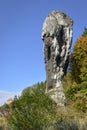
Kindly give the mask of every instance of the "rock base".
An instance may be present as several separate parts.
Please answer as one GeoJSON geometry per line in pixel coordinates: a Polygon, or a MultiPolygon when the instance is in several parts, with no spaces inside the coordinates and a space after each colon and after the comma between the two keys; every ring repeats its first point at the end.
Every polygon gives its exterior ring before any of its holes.
{"type": "Polygon", "coordinates": [[[66,99],[64,94],[63,89],[59,88],[54,88],[56,89],[52,89],[45,93],[48,94],[51,99],[56,102],[58,106],[65,106],[66,104],[66,99]]]}

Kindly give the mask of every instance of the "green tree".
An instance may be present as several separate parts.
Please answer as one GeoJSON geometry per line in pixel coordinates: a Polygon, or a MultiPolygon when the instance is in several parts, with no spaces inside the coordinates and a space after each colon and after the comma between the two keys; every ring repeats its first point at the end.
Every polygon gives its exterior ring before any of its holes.
{"type": "Polygon", "coordinates": [[[14,101],[12,105],[13,105],[12,113],[8,120],[8,122],[11,128],[11,130],[42,130],[44,126],[45,127],[49,126],[55,119],[56,111],[56,105],[44,92],[44,86],[43,88],[44,84],[42,82],[41,84],[37,84],[36,86],[31,88],[27,88],[23,93],[23,94],[18,100],[14,101]]]}

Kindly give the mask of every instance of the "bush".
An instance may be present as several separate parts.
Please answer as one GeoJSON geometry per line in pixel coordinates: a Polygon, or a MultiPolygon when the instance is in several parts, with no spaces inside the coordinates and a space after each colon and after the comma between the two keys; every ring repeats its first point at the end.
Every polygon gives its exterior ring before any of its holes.
{"type": "Polygon", "coordinates": [[[74,105],[75,108],[79,111],[86,112],[87,108],[84,101],[80,99],[81,100],[77,100],[74,105]]]}
{"type": "Polygon", "coordinates": [[[79,130],[77,121],[76,121],[73,119],[61,119],[63,120],[59,120],[61,121],[59,122],[55,125],[55,129],[53,130],[79,130]]]}
{"type": "Polygon", "coordinates": [[[8,120],[9,125],[11,126],[11,130],[42,130],[44,126],[45,127],[50,126],[48,125],[54,121],[52,120],[55,120],[56,111],[55,107],[56,109],[56,104],[44,93],[44,89],[40,86],[40,84],[36,86],[37,87],[27,89],[20,98],[13,102],[12,105],[12,113],[8,120]]]}

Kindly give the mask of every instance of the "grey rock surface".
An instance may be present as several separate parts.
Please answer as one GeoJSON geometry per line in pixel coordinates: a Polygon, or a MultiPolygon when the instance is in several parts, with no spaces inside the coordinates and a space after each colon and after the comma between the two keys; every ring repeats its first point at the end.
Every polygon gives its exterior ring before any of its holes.
{"type": "Polygon", "coordinates": [[[72,41],[72,27],[73,23],[72,19],[65,14],[65,13],[58,11],[53,11],[47,16],[44,22],[42,30],[42,38],[44,42],[44,57],[46,68],[46,79],[47,81],[46,92],[50,94],[51,98],[59,105],[64,105],[65,100],[65,96],[63,91],[62,82],[63,77],[66,73],[69,61],[70,51],[70,49],[72,41]]]}

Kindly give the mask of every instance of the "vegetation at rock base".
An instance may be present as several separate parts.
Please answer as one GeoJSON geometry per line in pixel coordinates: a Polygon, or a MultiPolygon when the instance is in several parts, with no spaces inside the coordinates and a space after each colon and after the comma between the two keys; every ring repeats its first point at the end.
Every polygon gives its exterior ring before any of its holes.
{"type": "Polygon", "coordinates": [[[67,104],[64,108],[58,107],[54,101],[49,98],[49,97],[45,92],[45,90],[46,82],[44,82],[38,83],[34,85],[23,90],[22,95],[19,97],[15,97],[13,102],[10,105],[6,104],[1,107],[0,108],[0,112],[2,116],[0,118],[0,130],[87,130],[87,28],[85,28],[83,34],[78,38],[74,47],[71,59],[70,67],[70,71],[68,71],[62,82],[67,100],[67,104]]]}
{"type": "MultiPolygon", "coordinates": [[[[79,116],[78,112],[75,111],[75,109],[73,110],[74,106],[71,110],[70,105],[69,107],[67,106],[64,108],[59,108],[55,103],[55,102],[50,99],[45,93],[45,82],[43,83],[44,82],[31,86],[33,87],[29,87],[24,90],[21,97],[15,98],[15,99],[11,104],[7,105],[4,105],[6,106],[2,108],[5,110],[8,110],[8,106],[10,110],[9,116],[5,117],[5,123],[2,127],[4,128],[0,130],[3,130],[40,130],[83,130],[83,126],[85,128],[86,128],[87,123],[85,118],[84,117],[84,112],[82,112],[79,116]],[[84,122],[84,124],[80,123],[80,119],[81,120],[83,121],[84,118],[84,122]]],[[[85,113],[86,115],[86,112],[85,113]]],[[[87,129],[84,129],[85,130],[87,129]]]]}
{"type": "Polygon", "coordinates": [[[55,108],[55,103],[53,103],[53,102],[46,94],[45,96],[44,89],[44,85],[46,84],[42,83],[41,84],[37,84],[36,86],[32,88],[28,88],[24,91],[22,96],[16,101],[12,103],[12,107],[13,109],[12,114],[9,118],[8,120],[10,124],[11,127],[12,125],[12,129],[18,130],[16,129],[22,130],[26,130],[24,129],[29,130],[27,129],[31,130],[35,129],[36,130],[42,129],[42,127],[46,127],[48,125],[53,122],[55,113],[56,113],[55,108]]]}

